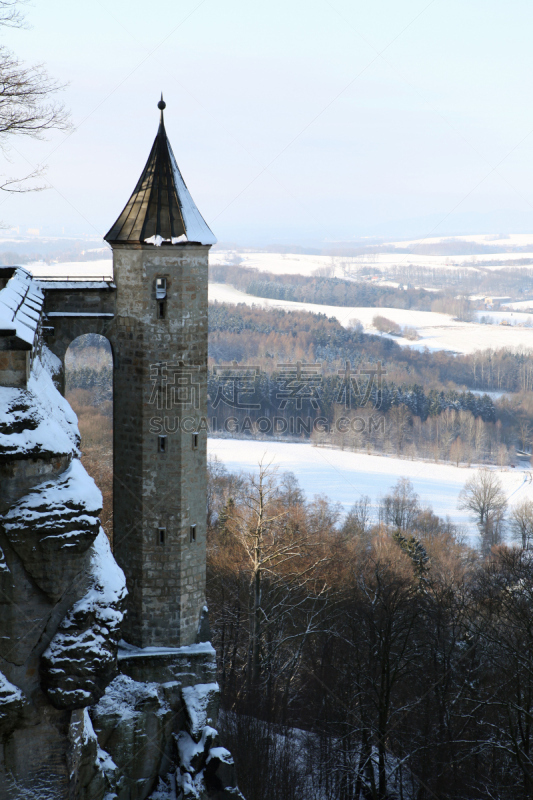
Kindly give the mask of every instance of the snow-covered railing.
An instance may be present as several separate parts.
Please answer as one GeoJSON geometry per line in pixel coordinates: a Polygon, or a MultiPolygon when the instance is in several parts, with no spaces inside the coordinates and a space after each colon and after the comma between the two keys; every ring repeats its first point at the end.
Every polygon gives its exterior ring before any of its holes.
{"type": "Polygon", "coordinates": [[[92,285],[88,288],[93,288],[92,283],[97,288],[103,285],[108,286],[114,286],[114,281],[113,276],[78,275],[72,276],[59,276],[55,275],[51,276],[43,276],[39,275],[35,279],[40,282],[46,283],[46,288],[62,288],[61,284],[65,283],[70,284],[87,283],[92,285]]]}

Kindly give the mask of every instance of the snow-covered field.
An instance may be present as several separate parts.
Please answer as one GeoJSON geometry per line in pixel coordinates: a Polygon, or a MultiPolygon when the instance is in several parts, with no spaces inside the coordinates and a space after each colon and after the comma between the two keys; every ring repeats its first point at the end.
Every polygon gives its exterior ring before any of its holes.
{"type": "MultiPolygon", "coordinates": [[[[346,277],[352,271],[356,271],[365,266],[376,272],[395,265],[402,266],[421,266],[449,270],[460,266],[475,269],[476,261],[489,260],[515,260],[533,257],[533,247],[531,253],[515,253],[487,254],[468,256],[426,256],[386,253],[368,254],[355,257],[338,257],[311,255],[264,253],[238,253],[226,251],[213,251],[209,258],[212,264],[228,264],[237,254],[242,260],[239,266],[278,274],[313,275],[318,268],[333,268],[333,272],[336,277],[346,277]]],[[[112,260],[108,258],[95,261],[51,263],[37,262],[26,266],[38,277],[43,276],[73,277],[80,276],[108,277],[112,275],[112,260]]],[[[482,269],[498,269],[497,265],[482,269]]],[[[521,265],[516,265],[515,269],[526,268],[521,265]]],[[[398,285],[389,281],[386,285],[398,285]]]]}
{"type": "MultiPolygon", "coordinates": [[[[397,343],[419,349],[444,350],[460,353],[469,353],[479,349],[508,347],[512,348],[533,347],[533,329],[513,326],[482,325],[473,323],[456,322],[450,315],[390,308],[341,307],[258,298],[246,294],[226,284],[209,284],[209,300],[221,302],[255,304],[292,310],[306,310],[336,318],[344,325],[348,325],[353,318],[360,320],[367,332],[374,333],[372,321],[376,314],[388,317],[402,326],[416,327],[421,339],[413,342],[396,336],[397,343]]],[[[108,279],[112,277],[112,259],[103,259],[96,261],[59,263],[49,265],[41,262],[27,265],[36,277],[47,277],[108,279]]],[[[317,267],[331,265],[331,257],[319,256],[288,256],[264,253],[244,254],[254,262],[246,265],[274,271],[274,261],[278,264],[278,272],[301,272],[307,270],[310,275],[317,267]]],[[[220,251],[212,254],[213,261],[222,257],[224,252],[220,251]]],[[[521,314],[521,321],[527,320],[530,315],[521,314]]],[[[520,304],[510,304],[516,308],[520,304]]],[[[533,301],[525,302],[533,305],[533,301]]]]}
{"type": "MultiPolygon", "coordinates": [[[[449,515],[454,522],[464,527],[473,545],[477,539],[476,529],[466,513],[457,509],[457,498],[466,480],[475,473],[475,469],[436,463],[357,453],[316,446],[306,443],[291,443],[209,438],[208,443],[208,454],[219,458],[231,472],[257,470],[259,461],[264,458],[267,463],[271,461],[279,467],[280,472],[290,471],[295,474],[309,500],[316,494],[326,494],[333,502],[339,502],[344,513],[363,495],[369,495],[374,508],[382,496],[402,477],[409,477],[424,506],[429,504],[439,516],[449,515]]],[[[533,499],[533,485],[530,481],[530,470],[511,469],[497,470],[511,505],[527,497],[533,499]]]]}
{"type": "Polygon", "coordinates": [[[343,307],[313,304],[253,297],[226,284],[209,284],[209,300],[213,301],[281,308],[288,310],[300,310],[322,313],[335,318],[346,327],[352,319],[358,319],[363,325],[366,332],[377,333],[371,322],[376,315],[384,316],[403,326],[409,326],[417,328],[420,338],[414,342],[400,337],[393,337],[399,344],[414,347],[418,349],[445,350],[460,353],[470,353],[480,349],[506,347],[510,348],[529,347],[533,348],[533,329],[460,322],[455,321],[450,315],[430,312],[390,308],[343,307]]]}
{"type": "Polygon", "coordinates": [[[478,320],[483,317],[490,319],[494,324],[498,324],[502,322],[506,322],[510,325],[529,325],[533,324],[533,314],[523,313],[515,311],[488,311],[480,310],[475,312],[474,311],[476,317],[478,320]]]}
{"type": "MultiPolygon", "coordinates": [[[[393,252],[370,252],[357,256],[332,256],[297,254],[256,253],[216,250],[210,255],[211,264],[229,264],[236,258],[240,259],[240,266],[278,274],[289,274],[312,275],[319,268],[332,268],[336,277],[343,277],[364,267],[366,271],[379,272],[393,266],[411,266],[452,270],[460,267],[476,271],[479,263],[486,261],[506,262],[533,259],[533,234],[518,234],[505,237],[479,235],[455,237],[451,239],[434,238],[386,243],[391,250],[429,244],[465,242],[481,245],[479,253],[466,255],[424,255],[393,252]],[[493,253],[482,252],[482,247],[488,246],[498,248],[501,244],[501,251],[493,253]],[[527,252],[504,252],[509,247],[528,247],[527,252]]],[[[508,266],[501,263],[482,267],[483,270],[496,270],[508,266]]],[[[531,265],[515,264],[514,269],[531,269],[531,265]]]]}
{"type": "Polygon", "coordinates": [[[529,310],[533,311],[533,298],[525,301],[512,302],[504,304],[508,308],[515,309],[519,311],[523,311],[527,312],[529,310]]]}
{"type": "Polygon", "coordinates": [[[392,246],[411,246],[419,244],[431,244],[445,242],[464,242],[495,246],[502,245],[502,248],[507,247],[525,247],[530,245],[533,252],[533,233],[522,233],[520,234],[472,234],[446,237],[440,236],[406,240],[401,240],[389,244],[392,246]]]}
{"type": "MultiPolygon", "coordinates": [[[[294,310],[302,310],[325,314],[329,317],[335,317],[343,325],[348,325],[352,319],[359,319],[367,333],[376,333],[371,321],[378,314],[387,317],[402,326],[408,325],[417,329],[420,338],[415,342],[395,336],[397,343],[419,349],[446,350],[458,353],[470,353],[480,349],[504,347],[533,347],[533,329],[517,327],[518,322],[527,322],[531,315],[523,313],[499,312],[479,312],[493,317],[498,321],[509,318],[513,322],[513,326],[481,325],[474,323],[456,322],[449,314],[439,314],[427,311],[409,311],[397,308],[370,308],[318,305],[311,303],[297,303],[286,300],[275,300],[253,297],[226,284],[209,284],[209,299],[227,303],[242,303],[294,310]]],[[[278,273],[311,274],[319,267],[325,267],[337,264],[336,272],[341,273],[338,260],[325,256],[285,255],[274,253],[245,253],[243,265],[278,273]]],[[[37,262],[27,266],[36,277],[45,277],[111,279],[113,272],[111,258],[94,261],[70,262],[55,264],[37,262]]],[[[533,242],[533,237],[523,234],[503,239],[506,245],[533,242]]],[[[213,263],[222,263],[231,255],[224,251],[216,251],[210,256],[213,263]]],[[[493,241],[494,237],[459,237],[471,241],[493,241]]],[[[509,306],[517,310],[524,306],[533,305],[533,300],[523,303],[513,303],[509,306]]],[[[382,252],[374,257],[399,258],[382,252]]],[[[516,255],[525,255],[504,253],[501,258],[516,255]]],[[[431,256],[437,259],[447,259],[440,256],[431,256]]]]}
{"type": "MultiPolygon", "coordinates": [[[[504,236],[483,234],[444,238],[438,237],[414,240],[389,242],[383,245],[391,250],[424,245],[442,243],[449,245],[462,242],[480,245],[480,253],[465,255],[423,255],[392,252],[371,252],[357,256],[332,256],[299,254],[253,253],[239,251],[215,250],[210,253],[211,264],[231,263],[238,259],[241,266],[248,268],[271,272],[275,274],[289,274],[312,275],[319,268],[332,268],[338,278],[364,267],[376,273],[393,265],[404,266],[409,265],[452,270],[458,267],[476,269],[478,263],[489,260],[502,262],[533,259],[533,234],[515,234],[504,236]],[[505,252],[509,247],[525,247],[528,252],[505,252]],[[481,252],[485,246],[495,247],[499,252],[491,253],[481,252]]],[[[107,258],[97,262],[80,262],[53,264],[34,264],[28,266],[37,275],[55,275],[63,277],[77,274],[108,277],[111,273],[111,259],[107,258]]],[[[371,247],[376,242],[368,240],[368,244],[359,241],[353,245],[371,247]]],[[[500,269],[499,265],[492,265],[482,269],[500,269]]],[[[517,263],[514,269],[531,268],[517,263]]]]}

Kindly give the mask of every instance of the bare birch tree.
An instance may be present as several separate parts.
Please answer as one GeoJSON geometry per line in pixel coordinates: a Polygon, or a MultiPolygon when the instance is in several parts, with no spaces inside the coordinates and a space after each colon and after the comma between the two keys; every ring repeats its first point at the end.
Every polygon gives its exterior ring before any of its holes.
{"type": "Polygon", "coordinates": [[[484,468],[477,471],[465,484],[459,495],[458,504],[458,509],[469,511],[476,522],[481,535],[484,551],[490,551],[491,546],[500,542],[507,505],[507,501],[500,478],[491,470],[484,468]]]}

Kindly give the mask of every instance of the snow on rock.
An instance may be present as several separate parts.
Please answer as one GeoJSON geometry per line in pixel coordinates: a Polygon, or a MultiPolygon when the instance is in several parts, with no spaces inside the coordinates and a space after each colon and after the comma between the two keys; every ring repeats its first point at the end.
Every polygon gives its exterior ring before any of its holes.
{"type": "Polygon", "coordinates": [[[167,744],[172,728],[174,712],[167,700],[164,686],[158,683],[137,681],[121,673],[108,686],[100,700],[90,711],[100,746],[109,760],[106,774],[110,779],[112,764],[118,776],[127,774],[129,783],[136,785],[139,797],[146,797],[161,771],[160,765],[167,749],[167,744]]]}
{"type": "Polygon", "coordinates": [[[0,573],[9,573],[10,571],[6,561],[5,555],[3,550],[0,546],[0,573]]]}
{"type": "Polygon", "coordinates": [[[158,689],[159,685],[153,682],[147,683],[136,681],[124,674],[119,674],[109,685],[98,703],[92,711],[98,728],[98,722],[105,717],[114,719],[117,723],[121,720],[132,720],[145,710],[147,704],[154,707],[161,705],[160,695],[158,689]]]}
{"type": "Polygon", "coordinates": [[[70,406],[54,385],[52,376],[58,370],[53,355],[44,346],[41,356],[34,359],[26,390],[0,386],[0,461],[33,457],[46,458],[59,455],[79,455],[78,447],[80,439],[77,423],[77,418],[70,406]]]}
{"type": "Polygon", "coordinates": [[[100,528],[99,514],[102,507],[102,494],[79,460],[75,459],[63,473],[53,480],[43,482],[29,491],[24,497],[12,506],[4,517],[3,524],[7,538],[23,562],[25,567],[40,588],[55,602],[59,600],[85,564],[78,557],[88,550],[97,536],[100,528]]]}
{"type": "Polygon", "coordinates": [[[188,719],[190,734],[198,742],[203,728],[214,724],[216,720],[218,709],[219,686],[218,683],[209,683],[207,684],[198,684],[191,686],[182,688],[182,696],[188,719]]]}
{"type": "Polygon", "coordinates": [[[181,770],[190,773],[201,771],[205,765],[212,745],[218,735],[217,730],[210,726],[205,725],[202,731],[200,740],[197,744],[186,731],[181,731],[174,737],[178,753],[179,762],[181,770]]]}
{"type": "Polygon", "coordinates": [[[227,792],[231,796],[242,797],[237,787],[234,763],[233,759],[229,751],[223,747],[213,745],[218,735],[216,730],[209,726],[204,726],[198,744],[186,731],[181,731],[174,737],[178,751],[179,767],[176,773],[176,783],[181,789],[185,798],[197,798],[204,797],[204,790],[208,791],[209,796],[225,797],[227,792]]]}
{"type": "Polygon", "coordinates": [[[222,762],[229,764],[233,764],[234,762],[233,758],[230,753],[226,748],[222,747],[215,747],[210,750],[207,760],[207,763],[214,759],[218,759],[222,762]]]}
{"type": "Polygon", "coordinates": [[[21,690],[8,681],[4,674],[0,672],[0,737],[8,736],[15,728],[20,726],[25,713],[25,709],[29,702],[21,690]]]}
{"type": "Polygon", "coordinates": [[[74,796],[82,798],[98,798],[103,797],[106,786],[106,780],[98,757],[99,751],[97,739],[93,729],[91,721],[86,709],[72,711],[68,733],[69,745],[69,764],[71,776],[75,776],[76,782],[74,796]]]}
{"type": "Polygon", "coordinates": [[[180,800],[200,800],[204,795],[204,791],[205,787],[203,779],[203,773],[194,776],[186,772],[182,773],[178,771],[176,775],[176,784],[180,791],[180,800]]]}
{"type": "Polygon", "coordinates": [[[127,593],[124,574],[115,562],[105,533],[101,528],[91,550],[91,573],[93,584],[87,593],[70,609],[41,659],[41,683],[53,705],[61,709],[73,709],[93,705],[103,696],[106,687],[116,672],[116,659],[125,599],[127,593]]]}
{"type": "Polygon", "coordinates": [[[224,747],[212,747],[207,757],[204,773],[204,778],[206,786],[216,797],[219,793],[224,793],[223,796],[233,796],[244,799],[242,795],[237,787],[235,767],[233,758],[230,752],[224,747]]]}
{"type": "MultiPolygon", "coordinates": [[[[62,361],[47,347],[43,345],[41,350],[40,359],[40,364],[53,379],[60,375],[63,369],[62,361]]],[[[73,414],[71,407],[67,406],[72,414],[73,414]]],[[[67,404],[65,404],[65,411],[67,404]]]]}

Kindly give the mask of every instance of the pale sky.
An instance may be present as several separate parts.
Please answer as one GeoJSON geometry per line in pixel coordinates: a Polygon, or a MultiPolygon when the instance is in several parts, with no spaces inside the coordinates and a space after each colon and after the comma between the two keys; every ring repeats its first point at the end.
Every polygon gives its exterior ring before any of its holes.
{"type": "Polygon", "coordinates": [[[7,225],[39,229],[42,234],[104,234],[123,208],[142,170],[157,129],[159,92],[165,92],[167,132],[190,192],[219,240],[244,244],[325,242],[369,235],[402,236],[479,232],[495,233],[533,231],[533,4],[520,0],[276,0],[263,3],[239,0],[80,0],[35,0],[26,8],[30,31],[2,31],[3,42],[26,61],[45,63],[51,75],[69,84],[63,95],[76,129],[72,135],[54,134],[47,142],[15,141],[10,164],[4,163],[1,172],[20,174],[30,164],[45,162],[50,189],[39,194],[0,198],[0,220],[7,225]]]}

